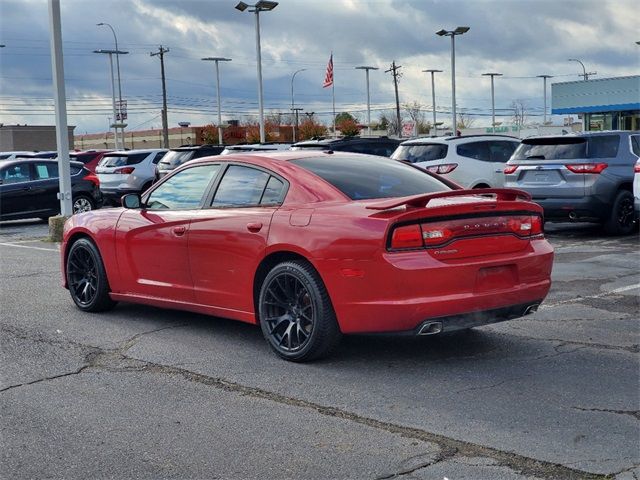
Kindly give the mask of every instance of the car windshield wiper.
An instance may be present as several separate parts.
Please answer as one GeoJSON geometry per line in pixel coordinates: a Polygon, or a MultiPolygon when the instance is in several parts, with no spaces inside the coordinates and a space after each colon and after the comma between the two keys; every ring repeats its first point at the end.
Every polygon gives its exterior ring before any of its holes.
{"type": "Polygon", "coordinates": [[[529,156],[526,156],[526,159],[545,159],[547,158],[543,155],[533,155],[529,156]]]}

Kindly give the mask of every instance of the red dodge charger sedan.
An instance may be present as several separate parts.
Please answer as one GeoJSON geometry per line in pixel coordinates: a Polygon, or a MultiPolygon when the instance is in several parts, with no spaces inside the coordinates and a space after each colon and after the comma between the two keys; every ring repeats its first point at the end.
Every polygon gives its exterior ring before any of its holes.
{"type": "Polygon", "coordinates": [[[260,325],[269,346],[283,359],[302,362],[325,356],[336,346],[342,334],[384,332],[424,335],[448,332],[519,317],[535,311],[549,291],[553,249],[544,237],[542,210],[525,191],[504,189],[464,190],[449,181],[408,164],[379,157],[342,152],[290,152],[209,157],[187,163],[140,196],[134,193],[123,197],[123,207],[75,215],[66,222],[61,252],[64,284],[78,308],[93,312],[111,309],[119,300],[221,316],[260,325]]]}

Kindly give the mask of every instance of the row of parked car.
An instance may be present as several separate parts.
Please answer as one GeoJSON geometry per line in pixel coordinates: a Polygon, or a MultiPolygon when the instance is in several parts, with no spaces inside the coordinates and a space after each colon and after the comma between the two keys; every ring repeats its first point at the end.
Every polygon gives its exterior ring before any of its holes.
{"type": "MultiPolygon", "coordinates": [[[[384,137],[327,138],[288,144],[267,144],[224,146],[205,145],[174,148],[119,151],[96,150],[71,153],[73,180],[74,213],[108,204],[117,205],[124,194],[142,192],[183,163],[202,157],[238,153],[286,150],[329,150],[371,154],[411,163],[448,179],[465,188],[518,188],[531,193],[534,200],[544,207],[546,220],[557,221],[585,221],[601,223],[609,234],[629,234],[633,229],[640,205],[640,132],[612,131],[528,138],[522,141],[511,136],[487,135],[419,138],[405,141],[384,137]],[[636,209],[634,213],[634,181],[636,209]]],[[[0,163],[0,219],[46,217],[57,213],[57,163],[45,158],[53,152],[19,152],[15,156],[0,163]]]]}

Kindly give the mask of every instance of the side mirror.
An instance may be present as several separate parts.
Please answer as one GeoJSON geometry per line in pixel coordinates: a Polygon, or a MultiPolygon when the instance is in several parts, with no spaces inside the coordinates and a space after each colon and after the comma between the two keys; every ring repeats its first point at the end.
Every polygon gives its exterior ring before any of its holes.
{"type": "Polygon", "coordinates": [[[123,207],[129,209],[139,209],[141,206],[141,199],[139,194],[135,193],[127,194],[121,197],[121,202],[123,207]]]}

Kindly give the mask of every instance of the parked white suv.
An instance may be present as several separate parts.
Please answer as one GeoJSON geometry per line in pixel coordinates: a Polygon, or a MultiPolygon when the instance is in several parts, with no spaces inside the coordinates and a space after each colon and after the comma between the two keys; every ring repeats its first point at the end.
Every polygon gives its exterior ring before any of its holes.
{"type": "Polygon", "coordinates": [[[141,149],[137,150],[118,151],[105,154],[96,167],[96,173],[100,181],[100,187],[106,203],[119,205],[121,197],[128,193],[141,193],[151,186],[155,178],[157,164],[168,150],[162,149],[141,149]]]}
{"type": "Polygon", "coordinates": [[[513,137],[497,135],[472,135],[468,136],[428,137],[413,139],[401,143],[390,158],[409,162],[432,172],[442,175],[466,188],[477,188],[500,187],[504,186],[504,166],[520,143],[519,139],[513,137]]]}

